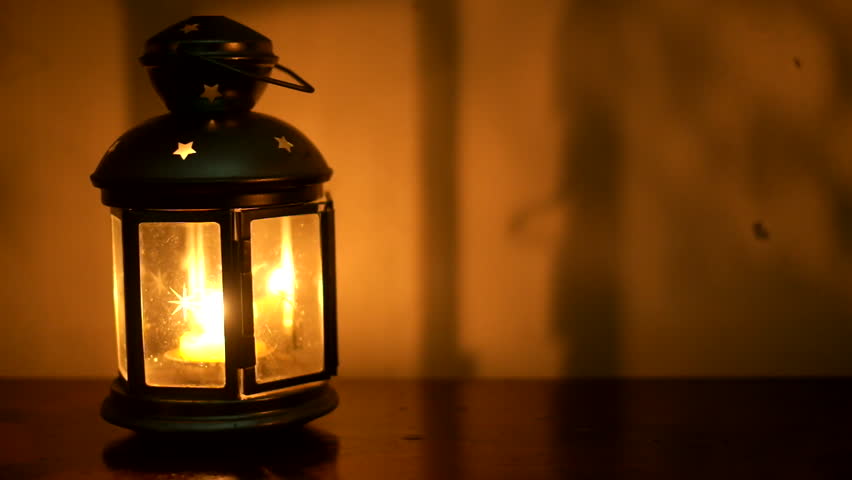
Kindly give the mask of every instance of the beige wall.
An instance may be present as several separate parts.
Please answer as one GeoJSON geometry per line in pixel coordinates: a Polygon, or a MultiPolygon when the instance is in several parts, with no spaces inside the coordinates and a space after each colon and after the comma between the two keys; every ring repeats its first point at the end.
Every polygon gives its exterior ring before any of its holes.
{"type": "Polygon", "coordinates": [[[852,375],[852,238],[852,8],[839,1],[557,1],[288,1],[125,2],[63,1],[0,5],[0,98],[4,107],[0,191],[7,212],[0,219],[1,256],[8,273],[0,278],[0,375],[91,376],[114,372],[107,213],[87,179],[106,147],[125,129],[163,110],[135,60],[146,37],[191,14],[225,14],[271,37],[281,60],[317,85],[315,96],[270,88],[257,108],[296,124],[315,141],[336,171],[331,185],[338,207],[341,373],[350,376],[478,375],[493,376],[622,375],[852,375]],[[752,224],[763,221],[770,238],[756,239],[752,224]]]}
{"type": "Polygon", "coordinates": [[[99,196],[87,179],[109,142],[128,127],[126,73],[121,60],[124,44],[121,11],[115,3],[88,0],[47,2],[0,2],[0,91],[2,143],[0,161],[0,197],[4,211],[0,218],[0,257],[4,271],[0,279],[0,375],[103,375],[114,371],[115,355],[110,340],[113,335],[109,257],[109,232],[105,209],[98,208],[99,196]]]}

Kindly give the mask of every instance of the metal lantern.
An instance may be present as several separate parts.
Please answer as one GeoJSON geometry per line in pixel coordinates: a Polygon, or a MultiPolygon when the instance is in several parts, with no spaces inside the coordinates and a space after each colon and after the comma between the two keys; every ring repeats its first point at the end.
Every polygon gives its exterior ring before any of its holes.
{"type": "Polygon", "coordinates": [[[169,111],[130,130],[113,143],[90,178],[111,210],[115,314],[119,372],[100,414],[111,423],[140,431],[217,431],[302,423],[332,411],[338,398],[328,382],[337,367],[333,202],[322,186],[333,173],[315,146],[298,130],[279,119],[250,111],[268,83],[310,93],[314,89],[296,74],[277,64],[270,39],[226,17],[196,16],[168,28],[148,40],[141,61],[169,111]],[[290,75],[294,82],[270,78],[274,67],[290,75]]]}

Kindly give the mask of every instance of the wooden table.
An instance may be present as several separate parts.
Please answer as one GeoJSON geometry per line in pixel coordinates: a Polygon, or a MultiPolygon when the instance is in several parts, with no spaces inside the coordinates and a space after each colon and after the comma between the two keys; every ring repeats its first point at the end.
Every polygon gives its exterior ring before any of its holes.
{"type": "Polygon", "coordinates": [[[342,400],[338,410],[303,429],[248,437],[172,438],[138,436],[103,422],[98,415],[99,404],[107,392],[109,380],[0,380],[0,479],[167,479],[242,480],[276,478],[323,479],[589,479],[624,478],[729,479],[825,478],[852,479],[852,380],[672,380],[555,382],[530,380],[424,381],[334,379],[342,400]]]}

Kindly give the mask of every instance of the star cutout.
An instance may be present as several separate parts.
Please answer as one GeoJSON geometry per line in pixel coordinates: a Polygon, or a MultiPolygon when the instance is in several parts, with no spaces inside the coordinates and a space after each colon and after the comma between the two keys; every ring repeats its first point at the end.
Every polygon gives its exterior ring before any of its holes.
{"type": "Polygon", "coordinates": [[[184,34],[188,34],[190,32],[194,31],[198,31],[198,24],[186,24],[180,29],[184,34]]]}
{"type": "Polygon", "coordinates": [[[190,155],[197,153],[193,148],[193,143],[195,142],[189,141],[191,142],[185,143],[178,142],[178,148],[173,153],[173,155],[179,155],[183,161],[190,155]]]}
{"type": "Polygon", "coordinates": [[[279,136],[281,137],[274,137],[276,141],[277,139],[278,144],[278,148],[282,149],[286,149],[289,152],[291,152],[291,149],[294,145],[287,140],[284,136],[279,136]]]}
{"type": "Polygon", "coordinates": [[[204,90],[201,96],[203,98],[207,98],[211,102],[218,98],[222,97],[218,84],[210,86],[203,84],[204,90]]]}

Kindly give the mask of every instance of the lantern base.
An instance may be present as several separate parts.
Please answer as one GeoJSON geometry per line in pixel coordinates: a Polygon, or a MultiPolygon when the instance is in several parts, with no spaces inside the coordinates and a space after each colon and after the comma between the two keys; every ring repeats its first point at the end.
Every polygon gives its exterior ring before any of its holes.
{"type": "Polygon", "coordinates": [[[334,389],[326,382],[292,388],[278,395],[238,400],[204,400],[192,401],[133,396],[127,393],[125,380],[118,378],[113,382],[109,396],[102,403],[101,415],[104,420],[115,425],[140,432],[213,432],[253,430],[277,427],[301,425],[326,414],[335,409],[338,404],[338,396],[334,389]]]}

